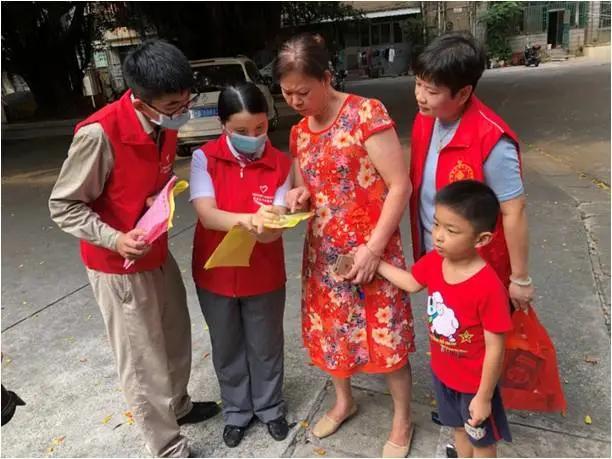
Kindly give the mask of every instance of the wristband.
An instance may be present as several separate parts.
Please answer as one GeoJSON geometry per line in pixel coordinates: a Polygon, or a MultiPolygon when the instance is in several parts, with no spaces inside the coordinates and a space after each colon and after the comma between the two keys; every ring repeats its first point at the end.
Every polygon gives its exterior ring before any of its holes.
{"type": "Polygon", "coordinates": [[[513,279],[511,276],[510,278],[510,282],[522,287],[527,287],[532,285],[532,278],[529,276],[527,276],[527,278],[523,280],[524,279],[518,280],[520,279],[513,279]]]}

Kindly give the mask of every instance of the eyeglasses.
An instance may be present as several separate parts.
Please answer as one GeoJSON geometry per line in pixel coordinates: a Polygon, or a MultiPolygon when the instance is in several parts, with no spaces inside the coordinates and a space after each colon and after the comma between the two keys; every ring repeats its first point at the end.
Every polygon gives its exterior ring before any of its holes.
{"type": "Polygon", "coordinates": [[[149,103],[145,102],[148,106],[152,108],[159,113],[167,116],[172,117],[189,109],[193,107],[196,101],[199,98],[200,94],[199,92],[191,96],[188,101],[177,108],[177,109],[170,113],[167,113],[159,109],[153,105],[149,103]]]}

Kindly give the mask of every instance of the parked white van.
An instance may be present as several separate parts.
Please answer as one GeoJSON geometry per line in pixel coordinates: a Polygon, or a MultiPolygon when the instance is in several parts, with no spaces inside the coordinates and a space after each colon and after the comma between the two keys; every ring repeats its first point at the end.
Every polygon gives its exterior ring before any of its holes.
{"type": "Polygon", "coordinates": [[[199,94],[192,108],[192,119],[181,128],[178,134],[179,156],[189,156],[194,148],[199,146],[207,140],[218,137],[223,131],[218,117],[217,106],[220,92],[225,86],[247,82],[254,82],[263,93],[268,103],[269,110],[268,115],[270,132],[278,126],[279,119],[278,112],[268,86],[253,61],[243,55],[232,58],[219,58],[191,61],[195,81],[194,92],[199,94]]]}

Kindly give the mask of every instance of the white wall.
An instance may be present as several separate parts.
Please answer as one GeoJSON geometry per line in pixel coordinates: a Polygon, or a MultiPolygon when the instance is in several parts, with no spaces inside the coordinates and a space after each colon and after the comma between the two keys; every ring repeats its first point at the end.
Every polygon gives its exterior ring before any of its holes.
{"type": "Polygon", "coordinates": [[[572,54],[580,48],[580,47],[584,46],[585,40],[585,29],[570,29],[569,36],[569,50],[572,54]]]}
{"type": "Polygon", "coordinates": [[[598,46],[586,46],[584,49],[584,56],[599,59],[610,61],[611,59],[611,48],[609,44],[608,45],[598,46]]]}
{"type": "Polygon", "coordinates": [[[538,33],[540,34],[519,35],[511,37],[509,41],[511,49],[513,53],[520,52],[524,51],[525,45],[539,45],[542,47],[542,51],[546,51],[547,39],[547,33],[538,33]]]}

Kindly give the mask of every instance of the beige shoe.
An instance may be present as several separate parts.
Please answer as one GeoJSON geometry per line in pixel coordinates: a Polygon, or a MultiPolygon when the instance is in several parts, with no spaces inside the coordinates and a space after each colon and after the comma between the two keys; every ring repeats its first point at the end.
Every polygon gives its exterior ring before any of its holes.
{"type": "Polygon", "coordinates": [[[384,446],[381,458],[405,458],[408,454],[410,450],[411,445],[414,432],[414,425],[411,425],[407,442],[406,446],[401,446],[394,443],[388,440],[384,446]]]}
{"type": "Polygon", "coordinates": [[[353,405],[353,407],[348,415],[345,419],[341,421],[337,421],[333,419],[326,414],[319,420],[312,430],[312,434],[316,437],[320,439],[324,438],[331,435],[337,431],[342,424],[351,417],[357,413],[358,409],[357,405],[353,405]]]}

